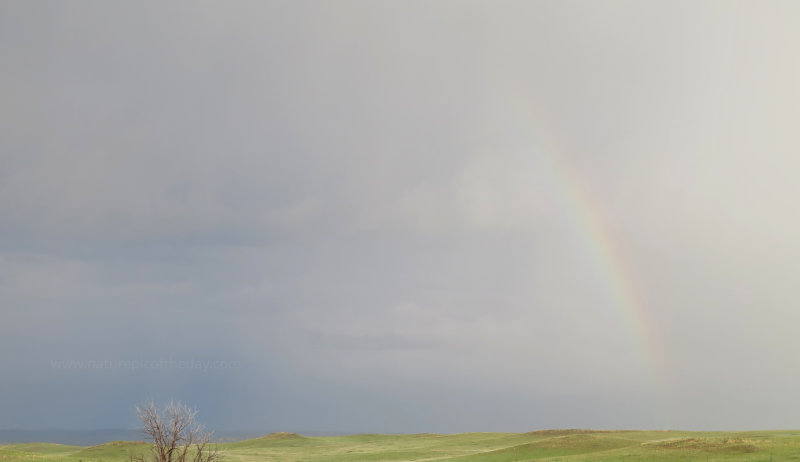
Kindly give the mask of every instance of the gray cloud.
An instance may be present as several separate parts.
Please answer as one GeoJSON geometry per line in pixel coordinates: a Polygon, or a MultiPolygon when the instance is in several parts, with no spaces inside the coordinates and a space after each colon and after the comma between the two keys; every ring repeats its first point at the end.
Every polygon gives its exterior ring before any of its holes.
{"type": "Polygon", "coordinates": [[[0,8],[0,154],[0,343],[1,427],[116,427],[133,425],[132,406],[147,399],[182,399],[197,405],[211,427],[349,431],[524,430],[547,427],[739,428],[792,427],[794,384],[799,380],[794,332],[799,222],[792,211],[797,194],[798,44],[795,3],[699,2],[270,2],[135,4],[88,2],[5,3],[0,8]],[[559,162],[585,187],[606,218],[609,233],[627,253],[667,352],[662,364],[647,364],[604,262],[598,259],[559,162]],[[163,359],[239,361],[238,369],[58,369],[51,361],[150,361],[163,359]]]}

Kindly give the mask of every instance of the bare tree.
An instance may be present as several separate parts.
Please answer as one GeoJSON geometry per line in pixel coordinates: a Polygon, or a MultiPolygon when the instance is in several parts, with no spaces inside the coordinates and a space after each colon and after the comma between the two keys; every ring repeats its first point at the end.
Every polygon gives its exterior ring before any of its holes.
{"type": "Polygon", "coordinates": [[[218,460],[217,448],[210,445],[213,433],[205,430],[203,426],[195,422],[197,410],[181,403],[170,402],[162,410],[158,409],[154,403],[150,402],[142,406],[136,406],[136,412],[144,426],[143,431],[154,442],[150,457],[140,456],[130,458],[132,462],[214,462],[218,460]]]}

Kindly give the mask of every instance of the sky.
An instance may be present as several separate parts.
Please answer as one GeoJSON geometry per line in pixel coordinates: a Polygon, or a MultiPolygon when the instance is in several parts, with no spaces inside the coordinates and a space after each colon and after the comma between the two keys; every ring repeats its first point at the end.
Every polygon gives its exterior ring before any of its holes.
{"type": "Polygon", "coordinates": [[[199,420],[218,430],[374,432],[526,431],[546,428],[739,429],[800,428],[800,335],[800,219],[797,214],[800,178],[800,3],[771,1],[336,1],[208,2],[2,1],[0,14],[0,428],[134,428],[136,404],[179,400],[199,408],[199,420]]]}

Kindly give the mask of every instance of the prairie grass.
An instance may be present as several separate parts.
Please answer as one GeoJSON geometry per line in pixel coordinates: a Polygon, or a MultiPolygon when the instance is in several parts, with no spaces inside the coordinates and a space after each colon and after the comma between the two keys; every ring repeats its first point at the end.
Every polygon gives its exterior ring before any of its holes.
{"type": "MultiPolygon", "coordinates": [[[[308,437],[293,433],[274,433],[263,437],[218,445],[223,462],[298,461],[308,462],[361,461],[455,461],[459,462],[542,461],[562,462],[577,461],[695,461],[699,462],[726,461],[800,461],[800,431],[717,432],[645,431],[600,431],[571,429],[567,430],[547,430],[524,433],[399,434],[370,434],[324,437],[308,437]]],[[[149,444],[140,442],[115,441],[91,447],[71,446],[47,443],[31,443],[0,446],[0,462],[127,462],[130,455],[143,454],[149,450],[149,444]]]]}

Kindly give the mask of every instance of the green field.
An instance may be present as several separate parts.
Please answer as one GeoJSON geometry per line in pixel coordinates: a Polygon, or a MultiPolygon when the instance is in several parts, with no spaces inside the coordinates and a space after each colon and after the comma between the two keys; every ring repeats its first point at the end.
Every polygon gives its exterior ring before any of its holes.
{"type": "MultiPolygon", "coordinates": [[[[527,433],[405,434],[401,435],[368,434],[330,437],[307,437],[291,433],[276,433],[259,438],[217,445],[223,462],[280,461],[498,461],[796,461],[800,461],[800,431],[706,432],[646,431],[547,430],[527,433]]],[[[140,454],[149,449],[146,443],[116,441],[89,447],[71,446],[47,443],[29,443],[0,446],[0,462],[126,462],[131,454],[140,454]]]]}

